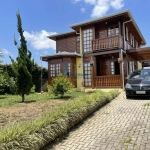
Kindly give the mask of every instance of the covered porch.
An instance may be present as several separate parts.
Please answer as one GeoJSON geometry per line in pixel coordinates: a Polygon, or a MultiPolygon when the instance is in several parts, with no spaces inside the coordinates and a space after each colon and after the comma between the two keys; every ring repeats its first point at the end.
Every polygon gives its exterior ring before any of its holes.
{"type": "Polygon", "coordinates": [[[128,64],[128,74],[132,72],[134,70],[138,69],[142,69],[143,67],[150,66],[150,47],[145,47],[143,48],[134,48],[126,50],[126,60],[128,64]],[[138,63],[136,62],[140,63],[140,66],[136,64],[138,63]]]}
{"type": "Polygon", "coordinates": [[[122,72],[124,67],[123,64],[123,63],[118,62],[118,58],[120,58],[122,54],[124,58],[126,56],[120,52],[122,51],[118,50],[114,50],[112,51],[107,51],[103,52],[93,53],[93,64],[91,71],[92,69],[92,77],[93,75],[92,84],[92,88],[122,88],[123,86],[123,84],[124,76],[122,72]]]}

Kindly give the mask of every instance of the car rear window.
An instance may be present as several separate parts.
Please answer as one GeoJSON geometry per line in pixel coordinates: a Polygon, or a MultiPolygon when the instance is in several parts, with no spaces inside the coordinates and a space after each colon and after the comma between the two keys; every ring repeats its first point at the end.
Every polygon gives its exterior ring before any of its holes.
{"type": "Polygon", "coordinates": [[[150,70],[143,70],[140,72],[135,72],[131,74],[130,79],[139,79],[150,78],[150,70]]]}

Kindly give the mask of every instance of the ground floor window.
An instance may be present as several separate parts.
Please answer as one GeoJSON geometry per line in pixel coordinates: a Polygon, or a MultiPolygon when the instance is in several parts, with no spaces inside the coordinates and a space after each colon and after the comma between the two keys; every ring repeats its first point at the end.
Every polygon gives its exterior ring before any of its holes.
{"type": "Polygon", "coordinates": [[[60,64],[51,64],[50,67],[50,75],[51,77],[55,77],[59,75],[60,73],[60,64]]]}
{"type": "Polygon", "coordinates": [[[92,82],[91,77],[91,68],[90,63],[84,63],[84,85],[87,86],[91,86],[92,85],[91,80],[92,82]]]}
{"type": "Polygon", "coordinates": [[[64,74],[63,72],[64,76],[65,76],[69,77],[70,75],[70,63],[65,63],[64,66],[64,74]]]}
{"type": "Polygon", "coordinates": [[[111,75],[119,75],[120,73],[120,65],[119,67],[120,64],[116,61],[112,61],[110,65],[111,66],[110,70],[111,68],[110,72],[111,70],[111,75]]]}

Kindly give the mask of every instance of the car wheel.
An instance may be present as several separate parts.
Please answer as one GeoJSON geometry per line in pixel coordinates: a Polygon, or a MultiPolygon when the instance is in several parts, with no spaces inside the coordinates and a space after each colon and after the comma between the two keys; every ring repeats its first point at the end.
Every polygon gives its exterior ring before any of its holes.
{"type": "Polygon", "coordinates": [[[126,99],[130,98],[130,96],[126,95],[126,99]]]}

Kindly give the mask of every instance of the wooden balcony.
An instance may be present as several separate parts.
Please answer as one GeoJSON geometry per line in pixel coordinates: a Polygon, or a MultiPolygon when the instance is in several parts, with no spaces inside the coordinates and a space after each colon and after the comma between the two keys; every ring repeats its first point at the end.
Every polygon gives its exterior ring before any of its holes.
{"type": "Polygon", "coordinates": [[[118,36],[106,37],[108,38],[98,39],[92,40],[92,51],[100,50],[113,49],[123,48],[123,38],[121,36],[117,35],[118,36]]]}
{"type": "Polygon", "coordinates": [[[108,88],[117,87],[121,87],[121,82],[120,75],[113,75],[109,76],[96,76],[94,79],[94,84],[95,88],[108,88]]]}

